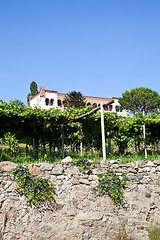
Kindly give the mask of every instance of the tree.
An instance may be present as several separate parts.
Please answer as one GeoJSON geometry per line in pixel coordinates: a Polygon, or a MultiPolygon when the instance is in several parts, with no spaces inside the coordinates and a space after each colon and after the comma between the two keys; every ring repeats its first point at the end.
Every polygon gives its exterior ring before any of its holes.
{"type": "MultiPolygon", "coordinates": [[[[123,93],[121,98],[119,98],[119,102],[122,108],[123,108],[129,111],[134,114],[138,114],[141,113],[144,117],[147,113],[152,112],[154,112],[159,108],[160,104],[160,94],[159,96],[158,92],[154,91],[151,89],[143,87],[138,87],[140,88],[136,88],[129,91],[128,90],[124,93],[123,93]]],[[[146,136],[145,124],[143,126],[144,150],[145,150],[145,158],[147,158],[146,136]]]]}
{"type": "Polygon", "coordinates": [[[151,89],[143,87],[138,87],[140,88],[136,88],[129,91],[128,90],[123,93],[121,98],[119,98],[119,102],[122,108],[127,110],[134,114],[141,113],[145,114],[144,115],[150,112],[155,112],[153,111],[157,110],[160,105],[160,94],[159,96],[158,92],[154,91],[151,89]]]}
{"type": "Polygon", "coordinates": [[[73,92],[69,92],[65,97],[64,102],[64,106],[71,107],[79,108],[84,107],[85,107],[86,101],[85,103],[85,98],[83,96],[81,92],[71,91],[73,92]]]}
{"type": "Polygon", "coordinates": [[[30,91],[32,96],[36,95],[38,92],[38,87],[36,82],[32,81],[30,85],[30,91]]]}
{"type": "Polygon", "coordinates": [[[29,106],[29,97],[32,96],[36,95],[38,92],[38,87],[36,82],[32,81],[30,85],[30,92],[27,96],[27,102],[29,106]]]}

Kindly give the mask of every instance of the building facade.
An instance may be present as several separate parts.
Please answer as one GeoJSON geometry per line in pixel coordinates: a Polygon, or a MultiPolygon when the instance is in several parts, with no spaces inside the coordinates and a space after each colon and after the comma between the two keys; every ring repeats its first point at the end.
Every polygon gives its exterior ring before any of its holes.
{"type": "MultiPolygon", "coordinates": [[[[62,107],[64,103],[64,99],[66,95],[67,94],[62,93],[58,93],[58,91],[46,90],[45,91],[45,87],[40,87],[40,91],[34,96],[30,96],[30,105],[32,108],[37,107],[43,109],[47,109],[45,110],[52,108],[62,107]]],[[[125,110],[120,111],[120,105],[118,101],[118,98],[114,97],[110,98],[104,98],[98,97],[84,96],[85,98],[86,103],[86,107],[90,105],[94,107],[96,107],[100,106],[100,102],[103,101],[103,106],[105,111],[110,112],[117,112],[118,114],[126,116],[127,114],[125,110]]]]}

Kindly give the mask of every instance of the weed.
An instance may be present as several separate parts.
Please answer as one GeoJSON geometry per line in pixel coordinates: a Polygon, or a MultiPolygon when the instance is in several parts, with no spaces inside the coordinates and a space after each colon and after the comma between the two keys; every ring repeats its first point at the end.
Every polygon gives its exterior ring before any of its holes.
{"type": "Polygon", "coordinates": [[[119,227],[118,231],[114,236],[114,240],[138,240],[138,239],[133,237],[132,235],[127,233],[125,227],[125,225],[123,224],[119,227]]]}
{"type": "Polygon", "coordinates": [[[81,158],[79,159],[74,159],[73,162],[74,164],[81,167],[83,171],[84,170],[86,169],[89,170],[90,170],[90,166],[92,165],[91,162],[88,161],[88,160],[81,158]]]}

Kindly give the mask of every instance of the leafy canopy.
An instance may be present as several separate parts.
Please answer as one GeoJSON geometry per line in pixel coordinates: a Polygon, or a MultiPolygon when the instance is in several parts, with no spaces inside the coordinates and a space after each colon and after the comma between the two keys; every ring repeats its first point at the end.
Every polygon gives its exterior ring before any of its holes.
{"type": "Polygon", "coordinates": [[[20,100],[14,99],[16,100],[11,101],[14,103],[23,107],[24,106],[26,105],[20,100]]]}
{"type": "Polygon", "coordinates": [[[123,93],[121,98],[119,98],[119,102],[122,108],[127,110],[134,114],[141,113],[144,111],[145,114],[156,111],[160,105],[160,94],[159,96],[158,92],[154,91],[151,89],[143,87],[138,87],[140,88],[135,88],[129,91],[128,90],[123,93]]]}
{"type": "Polygon", "coordinates": [[[64,106],[69,107],[73,107],[78,108],[85,107],[86,101],[85,103],[85,98],[83,96],[81,92],[71,91],[73,92],[69,92],[65,97],[64,102],[64,106]]]}

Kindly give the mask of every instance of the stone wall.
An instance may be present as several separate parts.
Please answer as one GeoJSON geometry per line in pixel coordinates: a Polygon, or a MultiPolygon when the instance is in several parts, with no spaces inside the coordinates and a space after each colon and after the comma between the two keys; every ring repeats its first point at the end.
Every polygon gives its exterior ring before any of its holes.
{"type": "Polygon", "coordinates": [[[32,174],[49,179],[55,184],[56,193],[54,206],[44,205],[38,208],[26,205],[25,197],[19,196],[15,190],[12,174],[9,173],[9,170],[15,167],[15,163],[5,162],[0,163],[0,228],[1,239],[6,240],[70,240],[101,240],[108,239],[106,240],[118,239],[118,235],[119,231],[126,232],[134,237],[135,239],[148,240],[148,229],[152,222],[160,222],[160,161],[147,162],[142,160],[137,162],[121,164],[117,161],[110,161],[109,166],[96,164],[93,169],[93,174],[89,175],[83,172],[76,166],[67,159],[62,161],[62,163],[58,165],[43,163],[29,165],[29,170],[32,174]],[[97,196],[95,189],[98,182],[96,174],[106,171],[107,167],[120,173],[124,172],[133,181],[129,181],[124,191],[125,207],[115,207],[109,196],[97,196]]]}

